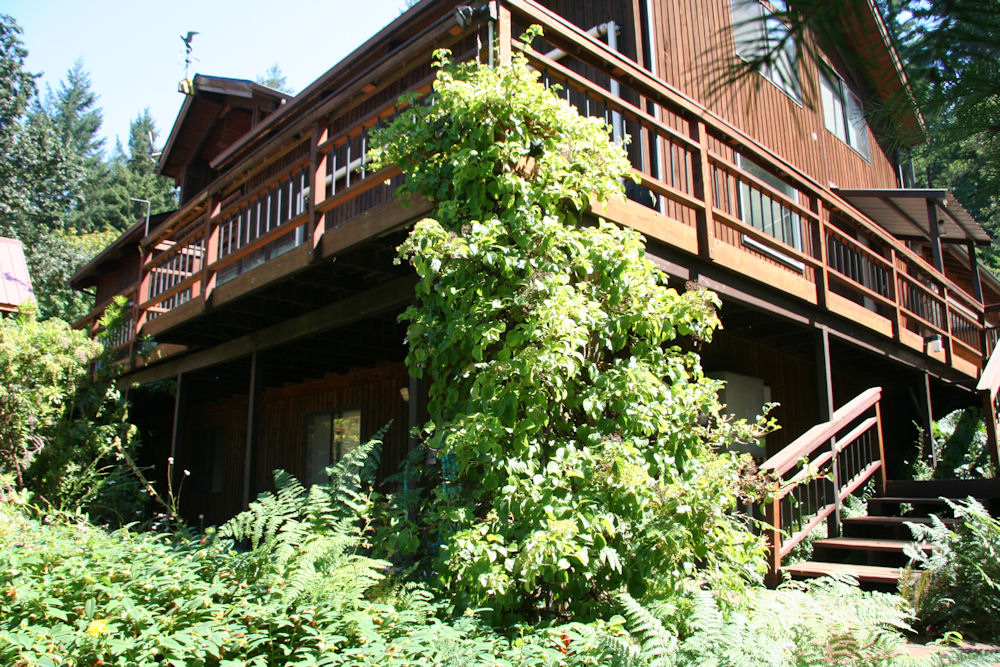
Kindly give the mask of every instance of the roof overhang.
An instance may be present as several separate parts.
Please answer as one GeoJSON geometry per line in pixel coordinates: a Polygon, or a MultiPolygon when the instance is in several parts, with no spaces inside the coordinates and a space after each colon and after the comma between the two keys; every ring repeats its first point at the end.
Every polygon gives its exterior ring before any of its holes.
{"type": "Polygon", "coordinates": [[[850,11],[845,16],[845,27],[847,38],[852,42],[856,55],[857,63],[867,75],[876,92],[891,112],[891,119],[900,129],[899,136],[894,138],[902,145],[920,144],[926,136],[926,124],[918,106],[900,57],[893,43],[881,13],[873,0],[859,0],[859,4],[866,6],[867,11],[850,11]]]}
{"type": "Polygon", "coordinates": [[[985,230],[947,189],[835,189],[836,193],[895,237],[905,240],[920,239],[931,240],[930,213],[935,212],[938,222],[938,237],[942,242],[957,243],[971,242],[978,245],[988,245],[991,239],[985,230]]]}

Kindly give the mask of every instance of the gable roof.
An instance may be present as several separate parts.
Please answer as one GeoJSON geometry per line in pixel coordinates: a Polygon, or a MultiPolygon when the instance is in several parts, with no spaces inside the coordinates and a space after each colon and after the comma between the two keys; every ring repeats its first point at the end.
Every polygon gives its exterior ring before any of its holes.
{"type": "Polygon", "coordinates": [[[249,80],[196,74],[171,130],[157,165],[157,172],[180,182],[185,164],[198,155],[207,162],[251,130],[267,114],[291,98],[288,94],[249,80]]]}
{"type": "Polygon", "coordinates": [[[0,237],[0,312],[15,312],[22,303],[34,299],[34,294],[24,255],[22,241],[15,239],[0,237]]]}

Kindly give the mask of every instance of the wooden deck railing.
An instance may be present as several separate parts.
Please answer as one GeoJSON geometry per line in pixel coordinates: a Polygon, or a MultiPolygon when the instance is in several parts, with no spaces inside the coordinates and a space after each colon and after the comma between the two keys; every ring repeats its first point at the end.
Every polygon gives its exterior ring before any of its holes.
{"type": "Polygon", "coordinates": [[[542,74],[543,82],[561,85],[561,94],[585,114],[601,116],[611,122],[616,115],[632,139],[630,158],[651,203],[661,214],[694,229],[692,249],[704,258],[723,261],[734,256],[727,248],[753,257],[807,283],[810,300],[822,306],[839,297],[877,315],[894,338],[903,338],[923,351],[925,342],[939,337],[947,364],[961,358],[973,372],[982,367],[989,350],[983,334],[986,323],[983,305],[913,251],[830,191],[692,100],[673,89],[603,43],[554,14],[523,0],[506,0],[514,18],[513,34],[534,23],[544,27],[544,42],[531,45],[513,43],[542,74]],[[559,53],[558,62],[546,56],[559,53]]]}
{"type": "MultiPolygon", "coordinates": [[[[987,355],[983,306],[923,259],[827,189],[613,49],[610,45],[528,0],[500,0],[496,30],[500,53],[521,52],[549,85],[560,84],[561,94],[584,114],[603,117],[616,128],[612,135],[631,134],[628,152],[641,186],[628,193],[684,232],[641,230],[661,241],[739,270],[745,257],[779,275],[771,284],[821,307],[838,304],[842,312],[870,313],[868,325],[924,351],[924,341],[940,338],[946,363],[961,359],[971,373],[982,366],[987,355]],[[529,46],[512,37],[533,23],[544,27],[544,37],[529,46]]],[[[200,298],[204,308],[215,288],[306,244],[311,258],[325,234],[390,200],[403,177],[392,167],[373,174],[366,161],[370,133],[399,113],[399,95],[428,91],[433,77],[429,56],[436,47],[451,47],[459,60],[479,54],[476,27],[458,28],[449,14],[415,37],[389,59],[374,64],[282,132],[287,139],[211,184],[200,207],[188,207],[145,239],[136,326],[200,298]]],[[[629,214],[615,222],[635,224],[629,214]]]]}
{"type": "Polygon", "coordinates": [[[862,486],[878,472],[883,490],[886,480],[880,404],[881,388],[875,387],[860,394],[835,412],[829,421],[818,424],[762,464],[761,471],[773,477],[774,481],[771,497],[766,501],[764,521],[767,527],[769,582],[778,582],[782,560],[802,539],[825,520],[829,521],[831,536],[838,535],[840,505],[846,497],[862,486]]]}
{"type": "MultiPolygon", "coordinates": [[[[113,332],[105,344],[111,348],[111,359],[117,362],[129,360],[133,352],[137,329],[136,322],[137,310],[135,304],[138,286],[134,284],[120,293],[126,298],[126,313],[127,321],[119,328],[113,332]]],[[[90,336],[95,338],[104,331],[101,321],[112,299],[108,299],[96,305],[86,316],[74,323],[74,328],[86,330],[90,336]]]]}

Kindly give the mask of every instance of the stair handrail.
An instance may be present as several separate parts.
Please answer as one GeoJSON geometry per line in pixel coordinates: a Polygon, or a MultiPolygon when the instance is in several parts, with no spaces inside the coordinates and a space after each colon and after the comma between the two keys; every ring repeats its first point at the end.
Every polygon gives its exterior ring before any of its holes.
{"type": "Polygon", "coordinates": [[[760,466],[761,471],[773,478],[772,492],[765,504],[765,519],[768,548],[768,585],[774,585],[779,581],[782,558],[815,527],[832,514],[839,519],[840,502],[882,470],[881,481],[885,486],[885,471],[880,402],[882,387],[873,387],[864,391],[834,412],[829,420],[816,424],[760,466]],[[825,477],[821,473],[825,468],[833,472],[833,487],[832,500],[826,502],[826,489],[822,494],[825,504],[800,522],[799,528],[785,537],[784,525],[789,516],[783,516],[783,501],[791,494],[804,485],[825,482],[825,477]],[[878,449],[869,453],[877,459],[856,467],[849,480],[839,480],[838,454],[872,431],[876,434],[878,449]],[[858,422],[848,433],[840,433],[873,408],[874,416],[858,422]],[[785,475],[798,468],[803,461],[809,462],[788,479],[784,479],[785,475]]]}
{"type": "Polygon", "coordinates": [[[1000,390],[1000,343],[993,348],[988,361],[982,371],[976,389],[982,400],[983,416],[987,432],[987,445],[994,470],[994,477],[1000,476],[1000,437],[998,437],[998,426],[997,422],[998,414],[997,397],[1000,390]]]}

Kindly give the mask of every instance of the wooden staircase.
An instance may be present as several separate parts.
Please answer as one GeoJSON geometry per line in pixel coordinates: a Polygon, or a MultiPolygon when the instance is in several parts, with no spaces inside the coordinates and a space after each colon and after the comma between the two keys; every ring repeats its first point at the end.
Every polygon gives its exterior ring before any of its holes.
{"type": "MultiPolygon", "coordinates": [[[[951,510],[945,501],[937,497],[899,496],[880,496],[868,500],[868,516],[841,519],[841,536],[813,541],[813,555],[811,560],[784,566],[782,572],[794,578],[803,578],[850,573],[865,587],[884,590],[896,590],[902,569],[909,560],[904,553],[904,548],[913,543],[907,523],[930,524],[930,514],[938,515],[946,525],[955,523],[951,510]]],[[[890,489],[894,482],[889,482],[890,489]]]]}
{"type": "MultiPolygon", "coordinates": [[[[912,535],[906,523],[930,523],[930,515],[937,515],[946,525],[955,523],[950,506],[941,498],[964,499],[970,497],[978,498],[994,516],[1000,515],[1000,479],[908,481],[890,481],[886,478],[880,402],[881,388],[873,386],[835,411],[830,420],[816,425],[761,465],[761,472],[772,477],[770,496],[765,502],[763,521],[769,549],[767,584],[774,586],[786,576],[810,577],[849,572],[868,587],[894,588],[908,559],[903,552],[912,535]],[[848,496],[858,492],[872,479],[881,494],[868,501],[868,517],[841,518],[841,505],[848,496]],[[797,544],[826,523],[829,537],[813,542],[814,559],[796,564],[783,564],[797,544]]],[[[992,375],[1000,385],[1000,345],[988,366],[997,369],[992,375]]],[[[1000,460],[1000,450],[996,451],[996,425],[989,435],[994,462],[1000,460]]],[[[994,404],[1000,394],[992,385],[984,391],[984,398],[994,404]]]]}

